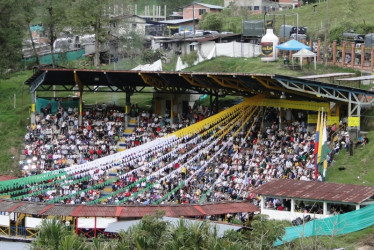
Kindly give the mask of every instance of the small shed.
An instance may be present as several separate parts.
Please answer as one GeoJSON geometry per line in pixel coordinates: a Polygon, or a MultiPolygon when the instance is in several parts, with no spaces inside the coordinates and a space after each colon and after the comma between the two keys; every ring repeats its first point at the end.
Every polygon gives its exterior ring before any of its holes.
{"type": "Polygon", "coordinates": [[[283,179],[278,179],[267,183],[252,191],[256,194],[261,196],[261,213],[268,215],[271,219],[284,220],[288,220],[292,221],[298,217],[303,217],[309,215],[313,218],[325,218],[337,214],[360,209],[360,208],[374,203],[374,186],[365,186],[348,184],[344,184],[321,182],[306,181],[283,179]],[[282,204],[282,209],[278,209],[277,203],[282,204]]]}
{"type": "Polygon", "coordinates": [[[300,68],[302,68],[303,58],[313,57],[314,59],[314,68],[316,71],[316,55],[315,53],[311,51],[306,49],[307,48],[304,48],[302,49],[296,53],[292,55],[292,64],[294,64],[294,58],[299,58],[300,62],[300,68]]]}

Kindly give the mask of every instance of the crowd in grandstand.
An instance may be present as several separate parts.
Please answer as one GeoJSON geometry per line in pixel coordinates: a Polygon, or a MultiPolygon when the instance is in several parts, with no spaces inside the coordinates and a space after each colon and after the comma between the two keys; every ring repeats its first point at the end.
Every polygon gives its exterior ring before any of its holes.
{"type": "Polygon", "coordinates": [[[26,163],[22,166],[27,172],[59,169],[64,168],[73,164],[79,164],[112,154],[116,152],[116,146],[118,139],[118,132],[124,129],[122,123],[125,114],[114,109],[98,111],[94,109],[89,111],[84,111],[82,124],[79,125],[77,110],[70,108],[66,110],[60,107],[56,113],[52,114],[47,108],[36,115],[35,123],[27,127],[27,133],[25,136],[25,143],[24,154],[26,158],[26,163]]]}
{"type": "MultiPolygon", "coordinates": [[[[124,130],[124,112],[119,111],[118,107],[98,108],[83,111],[82,117],[83,119],[81,126],[79,124],[77,108],[64,109],[61,105],[55,114],[51,114],[51,110],[47,104],[46,108],[41,108],[40,112],[36,114],[36,118],[34,123],[27,127],[27,132],[25,136],[25,147],[24,149],[25,161],[21,161],[21,167],[26,174],[37,173],[64,168],[73,164],[82,164],[117,152],[117,143],[124,130]]],[[[137,118],[137,125],[130,136],[126,140],[126,147],[131,148],[151,141],[157,138],[164,136],[177,130],[190,125],[207,117],[210,113],[190,109],[186,116],[179,115],[177,123],[171,124],[169,119],[144,111],[140,111],[138,107],[133,106],[130,113],[137,118]]]]}
{"type": "MultiPolygon", "coordinates": [[[[210,133],[177,139],[140,151],[133,151],[136,156],[127,154],[121,158],[115,157],[110,164],[104,164],[89,168],[83,167],[71,173],[69,177],[57,177],[48,181],[44,186],[29,187],[26,200],[67,203],[68,204],[89,204],[96,203],[145,205],[150,204],[191,203],[249,199],[257,205],[258,201],[251,191],[262,184],[275,178],[285,178],[312,181],[322,181],[322,175],[315,173],[314,145],[315,133],[307,131],[306,122],[302,114],[295,119],[286,119],[282,126],[279,122],[279,112],[275,109],[269,108],[258,116],[253,116],[245,125],[232,119],[224,120],[218,127],[214,127],[210,133]],[[105,195],[103,189],[110,185],[113,192],[105,195]]],[[[36,127],[29,127],[29,136],[26,140],[26,150],[31,147],[33,156],[43,160],[41,152],[53,153],[68,158],[74,150],[84,157],[73,158],[76,164],[114,153],[118,130],[122,131],[124,113],[113,110],[98,112],[93,111],[85,112],[82,126],[76,125],[77,117],[75,112],[60,111],[52,118],[47,118],[49,113],[38,115],[36,127]],[[53,126],[57,128],[48,138],[44,132],[53,126]],[[67,128],[62,130],[63,122],[67,122],[67,128]],[[99,149],[104,149],[98,154],[99,149]],[[68,149],[63,147],[69,145],[68,149]]],[[[179,117],[178,121],[170,125],[167,119],[145,112],[138,111],[138,123],[130,139],[129,148],[154,140],[207,117],[207,112],[191,112],[187,115],[179,117]]],[[[336,139],[332,140],[333,146],[328,159],[331,163],[332,156],[349,143],[349,137],[342,133],[337,133],[336,139]]],[[[51,161],[45,161],[44,169],[59,169],[59,159],[54,160],[53,155],[51,161]]],[[[284,203],[278,205],[284,208],[284,203]]]]}

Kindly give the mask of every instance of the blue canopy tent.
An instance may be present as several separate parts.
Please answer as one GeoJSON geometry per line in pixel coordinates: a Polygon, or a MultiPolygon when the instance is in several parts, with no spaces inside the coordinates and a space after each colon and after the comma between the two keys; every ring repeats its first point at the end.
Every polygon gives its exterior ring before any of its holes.
{"type": "MultiPolygon", "coordinates": [[[[277,49],[289,51],[297,51],[306,50],[310,51],[311,49],[310,47],[302,43],[297,41],[298,40],[291,39],[293,40],[290,40],[275,47],[277,48],[277,49]]],[[[287,57],[286,56],[284,60],[285,64],[288,64],[289,61],[287,57]]],[[[300,57],[301,63],[302,61],[302,57],[300,57]]],[[[294,68],[294,65],[292,61],[292,65],[294,68]]]]}
{"type": "Polygon", "coordinates": [[[305,49],[310,50],[312,49],[308,46],[304,44],[299,42],[296,40],[292,39],[275,47],[281,50],[294,51],[300,51],[298,50],[305,49]]]}

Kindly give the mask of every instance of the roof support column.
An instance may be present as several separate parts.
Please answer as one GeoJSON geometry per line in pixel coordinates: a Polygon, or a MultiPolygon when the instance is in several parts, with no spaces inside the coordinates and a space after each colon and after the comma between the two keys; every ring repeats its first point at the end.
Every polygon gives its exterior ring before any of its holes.
{"type": "Polygon", "coordinates": [[[170,124],[173,125],[174,123],[174,94],[171,94],[171,99],[169,100],[171,100],[170,115],[170,124]]]}
{"type": "Polygon", "coordinates": [[[210,115],[213,115],[213,95],[211,91],[209,96],[210,98],[210,104],[209,109],[210,115]]]}
{"type": "Polygon", "coordinates": [[[329,214],[328,212],[327,203],[325,200],[323,203],[323,215],[325,216],[329,214]]]}
{"type": "Polygon", "coordinates": [[[35,124],[36,116],[36,91],[33,91],[31,94],[32,101],[31,108],[31,124],[35,124]]]}
{"type": "Polygon", "coordinates": [[[354,67],[355,65],[355,45],[352,41],[351,46],[351,66],[354,67]]]}
{"type": "Polygon", "coordinates": [[[291,198],[291,210],[290,208],[292,214],[293,213],[295,212],[295,199],[293,198],[291,198]]]}
{"type": "Polygon", "coordinates": [[[215,102],[215,108],[216,108],[215,112],[218,113],[219,113],[219,96],[217,92],[215,102]]]}
{"type": "Polygon", "coordinates": [[[360,204],[356,204],[356,210],[359,210],[360,208],[360,204]]]}
{"type": "Polygon", "coordinates": [[[83,85],[78,76],[76,71],[74,71],[74,79],[76,84],[78,85],[80,95],[79,93],[79,125],[82,125],[82,119],[83,103],[83,85]]]}
{"type": "Polygon", "coordinates": [[[261,195],[261,203],[260,204],[261,210],[265,209],[265,196],[261,195]]]}
{"type": "Polygon", "coordinates": [[[360,121],[361,105],[355,94],[349,91],[348,115],[348,131],[351,137],[356,138],[354,137],[359,138],[360,134],[360,121]],[[356,133],[353,132],[356,127],[356,133]],[[357,119],[359,120],[354,120],[353,118],[357,119]],[[349,121],[352,120],[354,121],[349,121]]]}
{"type": "Polygon", "coordinates": [[[126,95],[125,112],[125,128],[127,128],[129,122],[129,118],[131,107],[131,95],[130,91],[126,91],[126,95]]]}

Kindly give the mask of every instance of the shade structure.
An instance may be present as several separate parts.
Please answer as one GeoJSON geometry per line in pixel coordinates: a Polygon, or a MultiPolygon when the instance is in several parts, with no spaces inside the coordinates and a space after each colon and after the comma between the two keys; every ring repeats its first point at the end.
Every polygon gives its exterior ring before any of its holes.
{"type": "Polygon", "coordinates": [[[308,46],[304,44],[297,41],[298,40],[291,39],[293,40],[290,40],[275,47],[278,48],[276,49],[291,51],[298,51],[302,49],[305,49],[310,50],[312,49],[308,46]]]}
{"type": "Polygon", "coordinates": [[[316,71],[316,55],[315,53],[304,48],[305,49],[302,49],[296,53],[292,55],[292,63],[293,65],[293,61],[295,57],[298,57],[300,60],[300,66],[302,69],[302,62],[303,58],[313,57],[314,59],[314,68],[316,71]]]}

